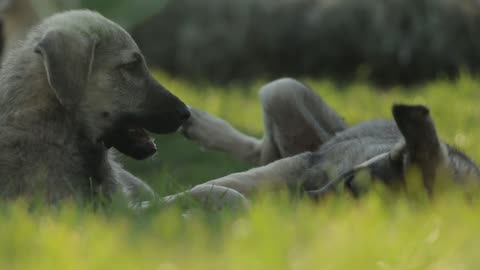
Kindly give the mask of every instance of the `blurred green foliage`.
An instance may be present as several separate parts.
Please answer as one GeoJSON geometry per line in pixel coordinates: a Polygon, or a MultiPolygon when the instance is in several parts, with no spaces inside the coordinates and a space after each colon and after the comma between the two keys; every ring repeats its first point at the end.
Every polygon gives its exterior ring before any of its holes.
{"type": "Polygon", "coordinates": [[[266,77],[309,75],[341,79],[363,77],[382,83],[411,83],[443,76],[455,76],[461,68],[477,72],[480,67],[480,3],[475,0],[203,0],[176,0],[167,2],[161,11],[132,30],[135,38],[146,55],[149,62],[174,74],[197,79],[206,79],[218,82],[266,77]]]}

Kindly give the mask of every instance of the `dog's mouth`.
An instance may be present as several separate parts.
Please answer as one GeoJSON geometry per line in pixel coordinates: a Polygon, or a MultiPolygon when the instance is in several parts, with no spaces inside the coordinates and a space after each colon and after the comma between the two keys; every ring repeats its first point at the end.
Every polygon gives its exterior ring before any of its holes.
{"type": "Polygon", "coordinates": [[[129,114],[119,115],[113,123],[112,127],[108,128],[100,139],[107,148],[113,147],[122,153],[135,159],[141,160],[149,157],[156,153],[157,149],[153,139],[148,135],[147,131],[157,134],[166,134],[175,132],[190,116],[190,110],[182,103],[177,110],[160,111],[155,113],[129,114]]]}
{"type": "Polygon", "coordinates": [[[131,126],[129,127],[118,128],[107,133],[102,139],[104,146],[108,148],[113,147],[122,153],[127,155],[135,159],[141,160],[149,157],[156,153],[157,149],[153,139],[148,134],[144,129],[140,127],[131,126]]]}

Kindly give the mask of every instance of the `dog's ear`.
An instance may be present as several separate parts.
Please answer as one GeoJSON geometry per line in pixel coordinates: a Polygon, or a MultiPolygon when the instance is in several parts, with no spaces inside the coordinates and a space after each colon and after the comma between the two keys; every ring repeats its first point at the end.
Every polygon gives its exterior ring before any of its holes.
{"type": "Polygon", "coordinates": [[[420,171],[425,188],[431,195],[435,179],[435,175],[440,165],[445,161],[446,156],[445,148],[438,137],[434,124],[427,107],[419,105],[393,105],[392,112],[396,123],[405,140],[405,150],[412,165],[417,166],[420,171]]]}
{"type": "Polygon", "coordinates": [[[44,65],[49,83],[61,104],[67,107],[77,104],[82,94],[82,90],[86,87],[91,71],[94,58],[97,41],[95,38],[82,35],[78,32],[72,33],[57,30],[53,30],[45,34],[45,35],[35,47],[35,52],[42,56],[44,65]]]}

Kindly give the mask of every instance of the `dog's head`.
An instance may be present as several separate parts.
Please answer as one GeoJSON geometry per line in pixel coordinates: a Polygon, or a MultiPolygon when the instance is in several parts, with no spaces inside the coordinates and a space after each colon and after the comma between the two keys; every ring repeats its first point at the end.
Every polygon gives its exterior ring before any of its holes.
{"type": "Polygon", "coordinates": [[[87,136],[98,142],[103,142],[106,147],[114,147],[121,152],[134,158],[141,159],[151,156],[156,150],[155,145],[144,129],[154,133],[168,133],[176,131],[190,115],[188,108],[183,102],[156,81],[149,72],[144,58],[136,44],[127,32],[116,24],[96,13],[88,11],[70,11],[51,17],[38,26],[35,51],[42,60],[48,82],[59,103],[64,107],[67,113],[74,114],[87,136]]]}

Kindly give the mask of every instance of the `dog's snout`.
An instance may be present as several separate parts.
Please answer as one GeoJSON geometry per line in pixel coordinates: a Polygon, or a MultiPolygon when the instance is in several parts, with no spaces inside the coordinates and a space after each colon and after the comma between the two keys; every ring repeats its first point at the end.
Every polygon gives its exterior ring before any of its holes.
{"type": "Polygon", "coordinates": [[[191,114],[187,106],[183,106],[179,108],[178,107],[177,111],[180,118],[184,121],[190,118],[191,114]]]}

